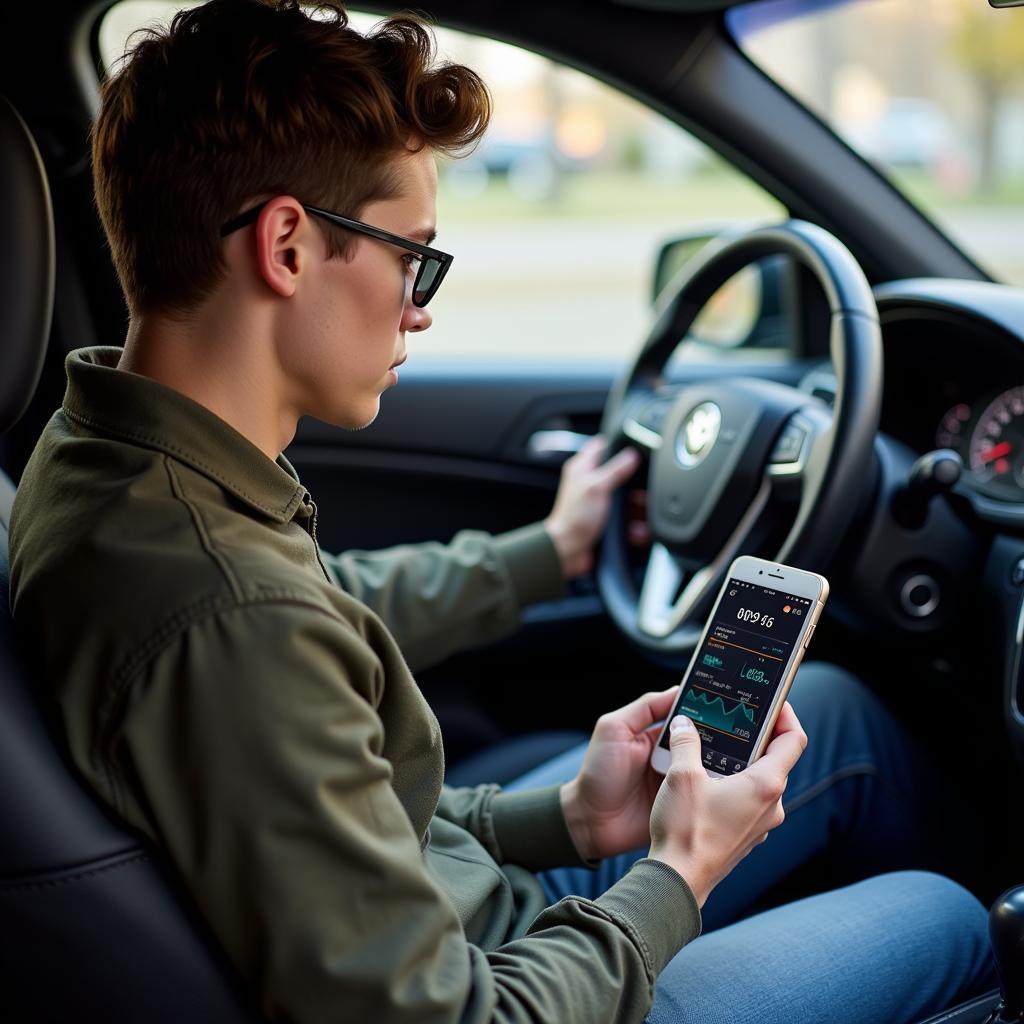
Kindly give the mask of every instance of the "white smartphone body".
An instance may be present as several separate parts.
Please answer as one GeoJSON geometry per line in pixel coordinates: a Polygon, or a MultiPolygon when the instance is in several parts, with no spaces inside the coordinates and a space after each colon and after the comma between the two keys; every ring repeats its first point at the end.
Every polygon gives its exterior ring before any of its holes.
{"type": "Polygon", "coordinates": [[[671,762],[668,725],[674,715],[683,713],[693,721],[702,739],[702,760],[709,775],[717,777],[738,773],[763,754],[829,594],[829,585],[824,576],[750,556],[742,556],[733,562],[683,679],[679,697],[665,723],[651,757],[651,766],[665,774],[671,762]]]}

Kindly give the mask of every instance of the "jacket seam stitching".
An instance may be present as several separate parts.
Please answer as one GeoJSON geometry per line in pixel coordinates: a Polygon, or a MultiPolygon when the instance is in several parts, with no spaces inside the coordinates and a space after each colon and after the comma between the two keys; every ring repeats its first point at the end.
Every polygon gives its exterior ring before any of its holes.
{"type": "Polygon", "coordinates": [[[160,437],[139,431],[128,430],[105,423],[85,415],[73,409],[65,403],[62,408],[66,415],[83,425],[127,439],[155,446],[160,451],[178,456],[185,462],[193,464],[209,476],[259,509],[270,515],[288,518],[301,501],[302,487],[296,483],[296,490],[289,502],[280,509],[272,508],[194,454],[160,437]]]}
{"type": "Polygon", "coordinates": [[[606,909],[595,902],[579,896],[569,895],[564,900],[582,905],[596,911],[626,934],[640,954],[649,984],[653,984],[656,977],[651,958],[650,949],[642,934],[628,919],[606,909]]]}
{"type": "MultiPolygon", "coordinates": [[[[487,864],[477,859],[450,851],[430,848],[431,855],[435,857],[445,857],[463,863],[470,864],[476,867],[485,867],[497,876],[504,885],[509,885],[509,879],[500,869],[499,864],[487,864]]],[[[462,824],[463,829],[471,835],[474,834],[462,824]]]]}
{"type": "Polygon", "coordinates": [[[218,567],[225,578],[236,600],[242,600],[244,596],[241,584],[232,570],[224,553],[218,550],[198,505],[186,496],[183,485],[173,465],[173,460],[165,454],[163,460],[171,485],[172,493],[179,499],[189,512],[203,548],[218,567]]]}
{"type": "Polygon", "coordinates": [[[282,590],[229,603],[221,597],[206,597],[181,609],[163,623],[120,664],[111,677],[110,686],[99,712],[100,724],[90,755],[93,762],[101,765],[105,775],[110,778],[107,760],[103,755],[109,744],[114,710],[121,702],[130,681],[139,669],[177,637],[205,619],[221,614],[253,607],[277,604],[305,607],[321,614],[358,636],[357,631],[347,619],[298,593],[282,590]]]}

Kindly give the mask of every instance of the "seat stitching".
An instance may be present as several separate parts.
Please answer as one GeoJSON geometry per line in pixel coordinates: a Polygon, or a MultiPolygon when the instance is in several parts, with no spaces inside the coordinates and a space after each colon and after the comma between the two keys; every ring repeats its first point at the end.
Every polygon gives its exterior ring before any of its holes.
{"type": "Polygon", "coordinates": [[[144,852],[139,852],[117,862],[98,866],[57,878],[14,883],[6,882],[0,882],[0,892],[8,892],[27,891],[59,887],[114,871],[150,859],[149,855],[144,852]]]}

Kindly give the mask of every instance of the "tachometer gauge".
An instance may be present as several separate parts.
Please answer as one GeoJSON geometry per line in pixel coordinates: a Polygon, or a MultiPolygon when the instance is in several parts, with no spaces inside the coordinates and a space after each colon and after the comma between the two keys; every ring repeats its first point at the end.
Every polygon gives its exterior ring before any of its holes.
{"type": "Polygon", "coordinates": [[[971,416],[971,408],[967,404],[961,403],[948,410],[942,418],[936,431],[935,444],[940,448],[954,449],[963,457],[966,451],[967,444],[966,429],[971,416]]]}
{"type": "Polygon", "coordinates": [[[982,412],[971,436],[969,450],[969,467],[974,478],[980,488],[995,497],[1013,501],[1024,501],[1024,387],[1016,387],[998,396],[982,412]]]}

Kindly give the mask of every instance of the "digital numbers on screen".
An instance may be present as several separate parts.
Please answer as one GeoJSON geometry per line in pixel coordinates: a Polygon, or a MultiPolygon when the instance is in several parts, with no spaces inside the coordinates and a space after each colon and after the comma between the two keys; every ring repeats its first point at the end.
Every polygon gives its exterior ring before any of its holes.
{"type": "Polygon", "coordinates": [[[768,616],[754,610],[742,608],[738,609],[737,618],[742,621],[760,625],[765,628],[771,628],[774,624],[774,616],[768,616]]]}

